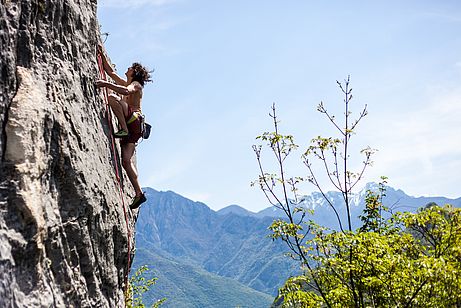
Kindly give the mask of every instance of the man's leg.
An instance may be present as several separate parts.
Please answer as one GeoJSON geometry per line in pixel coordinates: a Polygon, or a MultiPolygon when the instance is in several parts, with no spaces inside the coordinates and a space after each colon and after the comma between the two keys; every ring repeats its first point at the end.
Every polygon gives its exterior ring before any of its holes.
{"type": "Polygon", "coordinates": [[[114,94],[110,94],[108,98],[108,102],[112,110],[117,118],[120,125],[122,129],[128,132],[128,128],[126,122],[125,117],[128,116],[128,107],[127,103],[119,98],[115,95],[114,94]]]}
{"type": "Polygon", "coordinates": [[[133,143],[127,143],[122,145],[122,165],[126,172],[129,179],[133,186],[136,193],[136,197],[142,195],[142,191],[140,185],[138,181],[138,176],[135,168],[131,159],[134,153],[135,149],[135,144],[133,143]]]}

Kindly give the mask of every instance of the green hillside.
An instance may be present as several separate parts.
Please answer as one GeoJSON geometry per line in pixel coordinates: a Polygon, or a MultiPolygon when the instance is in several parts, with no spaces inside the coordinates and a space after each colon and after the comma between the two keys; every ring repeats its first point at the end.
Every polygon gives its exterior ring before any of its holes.
{"type": "Polygon", "coordinates": [[[144,302],[148,306],[160,298],[166,297],[167,301],[161,306],[178,308],[187,307],[215,307],[219,308],[236,307],[269,307],[273,300],[272,296],[256,291],[232,279],[223,277],[210,273],[191,263],[186,261],[179,261],[170,256],[165,255],[161,256],[155,251],[150,251],[142,248],[136,251],[136,256],[134,260],[133,269],[135,269],[142,265],[147,265],[158,279],[157,284],[150,289],[144,296],[144,302]],[[156,268],[161,268],[161,271],[157,271],[156,268]]]}
{"type": "MultiPolygon", "coordinates": [[[[289,276],[299,272],[298,265],[284,255],[287,249],[281,241],[272,241],[268,236],[271,232],[267,229],[273,219],[269,217],[260,218],[248,216],[242,216],[231,213],[221,215],[215,212],[202,203],[192,201],[172,192],[158,192],[150,188],[146,188],[148,200],[141,209],[136,226],[136,244],[138,248],[148,249],[160,255],[165,254],[182,261],[186,260],[205,271],[219,276],[233,279],[255,290],[276,297],[278,290],[289,276]]],[[[156,266],[159,271],[163,271],[162,267],[156,266]]]]}

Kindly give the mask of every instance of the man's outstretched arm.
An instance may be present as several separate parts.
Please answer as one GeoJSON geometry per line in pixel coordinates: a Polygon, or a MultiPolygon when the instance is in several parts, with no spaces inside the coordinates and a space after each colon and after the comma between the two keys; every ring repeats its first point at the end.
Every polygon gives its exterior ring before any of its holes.
{"type": "Polygon", "coordinates": [[[111,83],[103,80],[99,80],[97,81],[96,82],[96,86],[99,87],[106,87],[114,91],[119,94],[124,95],[126,96],[134,93],[140,90],[142,87],[135,82],[127,86],[120,85],[111,83]]]}
{"type": "Polygon", "coordinates": [[[128,85],[127,81],[119,76],[120,75],[116,74],[113,68],[109,63],[105,54],[103,51],[103,47],[102,45],[98,45],[98,51],[101,56],[104,70],[105,70],[110,77],[114,80],[117,85],[119,85],[127,87],[128,85]]]}

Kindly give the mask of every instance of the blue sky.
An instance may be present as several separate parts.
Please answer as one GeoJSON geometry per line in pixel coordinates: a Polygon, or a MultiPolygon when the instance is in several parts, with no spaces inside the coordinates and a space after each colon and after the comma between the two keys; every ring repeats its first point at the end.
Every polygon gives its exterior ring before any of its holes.
{"type": "MultiPolygon", "coordinates": [[[[122,72],[135,60],[155,70],[153,83],[145,87],[143,110],[153,127],[152,137],[138,146],[137,159],[141,185],[161,190],[172,190],[196,201],[202,201],[215,210],[235,203],[255,212],[268,206],[263,194],[249,184],[258,176],[258,168],[252,148],[256,136],[272,129],[268,114],[273,101],[277,105],[282,134],[293,134],[301,149],[294,153],[289,164],[289,174],[303,176],[307,173],[299,158],[311,139],[318,135],[327,136],[333,132],[329,123],[315,108],[321,100],[339,118],[342,113],[342,96],[335,83],[350,75],[353,89],[352,109],[357,113],[367,103],[369,114],[362,122],[353,138],[354,151],[369,145],[379,150],[363,182],[377,181],[381,175],[389,176],[389,185],[403,190],[410,195],[461,197],[459,186],[461,162],[461,4],[457,1],[300,1],[258,0],[251,1],[159,0],[101,0],[97,11],[102,31],[109,33],[105,46],[112,60],[122,72]]],[[[270,170],[270,153],[265,151],[264,156],[270,170]]],[[[306,185],[303,192],[310,193],[313,188],[306,185]]]]}

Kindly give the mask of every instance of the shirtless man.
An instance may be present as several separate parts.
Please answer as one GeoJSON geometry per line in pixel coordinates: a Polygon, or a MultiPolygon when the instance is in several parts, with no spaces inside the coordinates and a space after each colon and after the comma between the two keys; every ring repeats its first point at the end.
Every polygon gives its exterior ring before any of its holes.
{"type": "Polygon", "coordinates": [[[140,187],[136,170],[132,160],[137,142],[141,136],[141,103],[144,83],[151,81],[149,71],[139,63],[134,63],[127,70],[125,74],[126,80],[117,75],[112,67],[108,62],[106,56],[102,50],[102,46],[98,46],[98,50],[101,56],[104,69],[110,77],[114,80],[115,84],[102,80],[96,81],[96,86],[110,89],[119,95],[111,93],[108,98],[108,102],[118,121],[120,128],[118,132],[114,133],[114,137],[121,138],[122,165],[125,170],[128,177],[134,188],[136,194],[130,206],[131,209],[135,209],[145,202],[146,198],[140,187]]]}

